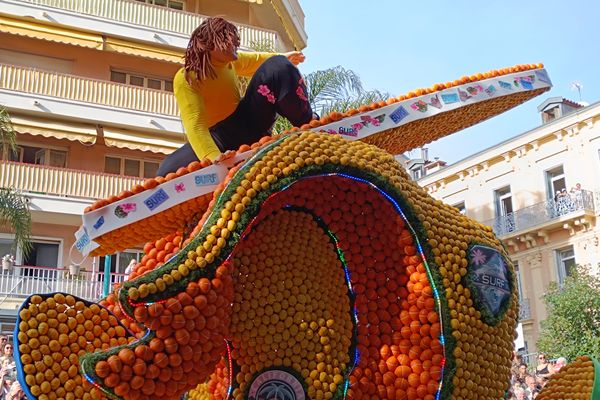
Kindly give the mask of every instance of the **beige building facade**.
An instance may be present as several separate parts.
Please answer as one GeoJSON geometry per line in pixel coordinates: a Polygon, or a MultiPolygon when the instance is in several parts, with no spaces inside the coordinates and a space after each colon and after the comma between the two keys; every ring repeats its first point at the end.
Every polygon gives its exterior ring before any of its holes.
{"type": "MultiPolygon", "coordinates": [[[[17,248],[15,267],[0,270],[0,333],[12,332],[18,305],[33,292],[69,291],[91,300],[101,298],[104,279],[110,279],[111,283],[124,280],[124,269],[132,258],[140,259],[142,249],[133,249],[111,256],[111,275],[103,274],[104,258],[83,259],[83,274],[70,275],[68,265],[82,261],[76,251],[71,251],[84,209],[95,200],[117,194],[154,175],[161,160],[184,143],[184,135],[172,89],[172,78],[181,65],[189,35],[207,16],[221,15],[235,23],[240,31],[242,48],[269,48],[283,52],[306,47],[307,37],[304,27],[304,16],[298,0],[24,0],[0,0],[0,106],[8,110],[17,133],[18,153],[0,161],[0,187],[10,187],[22,192],[27,198],[32,215],[34,251],[26,258],[17,248]]],[[[0,230],[0,256],[12,252],[13,235],[7,230],[0,230]]]]}
{"type": "Polygon", "coordinates": [[[596,221],[599,211],[597,194],[600,188],[600,103],[585,107],[561,98],[550,98],[539,107],[542,124],[538,127],[469,157],[449,166],[434,162],[425,167],[430,170],[418,181],[432,196],[460,209],[470,217],[491,226],[504,243],[517,268],[520,300],[520,322],[523,333],[525,352],[537,352],[536,344],[540,331],[540,323],[548,316],[542,297],[550,282],[561,282],[578,265],[587,266],[597,273],[600,260],[600,227],[596,221]]]}

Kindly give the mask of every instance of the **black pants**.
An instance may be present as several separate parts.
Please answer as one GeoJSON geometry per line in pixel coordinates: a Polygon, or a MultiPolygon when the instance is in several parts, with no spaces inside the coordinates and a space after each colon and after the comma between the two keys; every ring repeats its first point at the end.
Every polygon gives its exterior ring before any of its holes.
{"type": "MultiPolygon", "coordinates": [[[[278,114],[286,118],[295,126],[300,126],[312,120],[312,110],[308,101],[306,86],[298,69],[284,56],[273,56],[265,61],[257,70],[251,80],[243,97],[234,112],[229,116],[209,129],[212,137],[220,151],[236,150],[243,144],[250,145],[258,141],[262,137],[269,134],[278,114]]],[[[198,160],[190,144],[186,144],[165,158],[158,169],[157,176],[163,176],[178,169],[198,160]]]]}

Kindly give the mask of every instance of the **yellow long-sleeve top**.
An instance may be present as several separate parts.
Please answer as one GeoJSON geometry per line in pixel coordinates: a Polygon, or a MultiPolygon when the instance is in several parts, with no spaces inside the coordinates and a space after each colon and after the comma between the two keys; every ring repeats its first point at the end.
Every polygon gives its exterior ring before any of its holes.
{"type": "Polygon", "coordinates": [[[193,78],[191,84],[186,81],[184,68],[178,71],[174,78],[174,92],[180,111],[182,121],[188,140],[198,159],[208,158],[212,160],[216,159],[221,153],[210,134],[209,128],[227,117],[234,112],[241,98],[238,83],[238,76],[251,77],[262,63],[276,53],[254,53],[238,52],[238,60],[222,65],[214,65],[216,78],[200,81],[195,78],[195,73],[191,73],[193,78]]]}

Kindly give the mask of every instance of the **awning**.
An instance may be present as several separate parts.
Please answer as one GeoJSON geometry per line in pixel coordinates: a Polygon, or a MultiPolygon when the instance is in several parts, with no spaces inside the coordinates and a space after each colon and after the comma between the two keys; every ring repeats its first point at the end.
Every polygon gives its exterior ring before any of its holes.
{"type": "Polygon", "coordinates": [[[110,51],[158,60],[182,64],[184,54],[183,50],[174,50],[159,46],[140,43],[109,37],[105,37],[104,49],[110,51]]]}
{"type": "Polygon", "coordinates": [[[183,134],[176,135],[166,132],[158,134],[153,134],[123,130],[117,128],[107,127],[103,127],[104,137],[104,141],[107,146],[136,150],[149,151],[157,153],[169,154],[180,147],[186,142],[183,134]]]}
{"type": "Polygon", "coordinates": [[[102,49],[103,43],[103,39],[100,34],[88,33],[74,30],[64,27],[50,25],[38,20],[25,20],[12,18],[5,16],[0,16],[0,32],[55,42],[95,49],[102,49]]]}
{"type": "Polygon", "coordinates": [[[96,140],[97,132],[95,126],[72,122],[53,121],[53,120],[37,118],[28,116],[23,116],[11,115],[11,121],[15,131],[22,134],[38,135],[50,138],[65,139],[73,141],[77,141],[88,144],[93,144],[96,140]]]}

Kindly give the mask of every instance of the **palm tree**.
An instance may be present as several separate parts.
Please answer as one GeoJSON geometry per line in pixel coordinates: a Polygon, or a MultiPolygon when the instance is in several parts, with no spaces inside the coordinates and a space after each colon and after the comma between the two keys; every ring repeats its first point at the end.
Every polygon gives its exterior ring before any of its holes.
{"type": "MultiPolygon", "coordinates": [[[[360,78],[354,71],[338,66],[329,69],[312,72],[308,74],[304,77],[307,86],[308,98],[312,108],[318,115],[326,115],[332,112],[345,112],[351,109],[357,108],[362,105],[368,104],[389,98],[389,94],[380,92],[376,90],[365,90],[362,85],[360,78]]],[[[278,118],[273,129],[277,133],[291,128],[291,124],[285,118],[278,118]]]]}
{"type": "MultiPolygon", "coordinates": [[[[32,245],[30,241],[31,227],[31,215],[25,198],[18,192],[12,188],[6,188],[2,187],[0,190],[0,227],[4,228],[7,227],[15,233],[15,240],[13,244],[13,249],[20,248],[24,257],[26,257],[32,249],[32,245]]],[[[16,133],[13,128],[9,115],[6,109],[0,107],[0,145],[2,149],[2,160],[8,160],[9,151],[15,153],[17,149],[16,142],[16,133]]]]}

